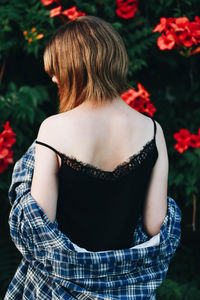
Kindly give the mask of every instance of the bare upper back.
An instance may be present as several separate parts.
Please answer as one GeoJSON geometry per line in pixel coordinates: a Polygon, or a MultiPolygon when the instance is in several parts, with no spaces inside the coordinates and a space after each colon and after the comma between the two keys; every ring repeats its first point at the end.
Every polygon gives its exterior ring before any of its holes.
{"type": "MultiPolygon", "coordinates": [[[[146,143],[153,138],[154,128],[152,120],[146,116],[136,111],[126,104],[121,106],[118,106],[93,110],[75,109],[49,117],[44,121],[48,121],[48,128],[45,142],[66,155],[75,157],[81,162],[88,163],[106,171],[112,171],[117,166],[128,159],[132,155],[140,151],[146,143]]],[[[59,157],[59,165],[61,164],[59,157]]]]}

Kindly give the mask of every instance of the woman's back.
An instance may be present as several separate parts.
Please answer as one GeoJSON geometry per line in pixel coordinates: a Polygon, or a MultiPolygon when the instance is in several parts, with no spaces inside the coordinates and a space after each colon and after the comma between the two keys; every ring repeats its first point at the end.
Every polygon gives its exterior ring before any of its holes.
{"type": "Polygon", "coordinates": [[[58,157],[59,182],[59,190],[56,216],[61,230],[76,244],[91,251],[130,248],[134,229],[140,212],[143,207],[152,172],[158,156],[156,134],[157,122],[153,123],[151,119],[134,110],[120,98],[116,102],[96,108],[92,108],[86,104],[80,106],[66,113],[53,116],[45,120],[46,134],[42,134],[37,140],[51,146],[58,151],[58,157]],[[132,165],[127,164],[132,156],[132,165]]]}
{"type": "MultiPolygon", "coordinates": [[[[91,108],[91,106],[81,105],[70,111],[49,117],[46,121],[48,120],[48,131],[44,142],[48,143],[60,152],[70,156],[72,156],[83,162],[93,165],[105,171],[112,171],[121,163],[127,160],[132,155],[139,152],[145,144],[153,138],[154,129],[152,121],[150,118],[138,112],[127,105],[124,101],[120,99],[115,103],[104,105],[100,108],[91,108]]],[[[61,161],[59,159],[59,166],[61,165],[61,161]]]]}

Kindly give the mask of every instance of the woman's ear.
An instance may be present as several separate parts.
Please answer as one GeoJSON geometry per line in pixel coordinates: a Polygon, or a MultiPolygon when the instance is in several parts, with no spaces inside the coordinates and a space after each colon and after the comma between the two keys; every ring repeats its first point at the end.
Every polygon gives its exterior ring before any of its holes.
{"type": "Polygon", "coordinates": [[[52,75],[52,80],[53,82],[58,84],[58,81],[55,75],[53,77],[52,75]]]}

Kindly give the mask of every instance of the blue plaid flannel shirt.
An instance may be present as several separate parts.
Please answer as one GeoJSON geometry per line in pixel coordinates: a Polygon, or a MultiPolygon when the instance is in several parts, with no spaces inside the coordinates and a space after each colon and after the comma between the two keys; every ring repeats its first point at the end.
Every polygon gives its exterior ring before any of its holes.
{"type": "Polygon", "coordinates": [[[176,203],[171,197],[167,196],[168,206],[167,213],[159,233],[160,240],[158,244],[146,247],[134,247],[149,241],[150,237],[143,231],[141,214],[133,235],[133,247],[127,249],[94,252],[86,251],[77,251],[76,245],[64,234],[58,228],[57,218],[53,224],[38,204],[30,194],[34,165],[35,139],[24,155],[15,163],[12,176],[12,181],[8,193],[11,209],[8,221],[10,228],[10,236],[23,257],[13,278],[8,287],[4,300],[22,300],[75,299],[85,300],[89,299],[106,300],[120,299],[124,300],[130,299],[134,300],[145,299],[156,300],[156,290],[165,278],[167,273],[170,261],[180,243],[181,233],[181,222],[182,214],[180,209],[176,203]]]}

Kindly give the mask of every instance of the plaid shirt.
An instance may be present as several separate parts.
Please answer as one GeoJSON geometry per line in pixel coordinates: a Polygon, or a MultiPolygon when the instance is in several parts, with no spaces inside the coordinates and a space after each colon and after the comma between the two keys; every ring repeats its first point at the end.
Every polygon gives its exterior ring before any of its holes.
{"type": "Polygon", "coordinates": [[[34,168],[35,140],[23,156],[15,163],[13,171],[12,180],[8,193],[11,209],[8,222],[10,227],[11,238],[23,256],[19,266],[13,278],[8,287],[4,300],[21,300],[76,299],[86,300],[91,299],[108,300],[119,299],[123,300],[156,299],[156,290],[165,278],[167,273],[170,261],[180,243],[181,233],[181,222],[182,214],[180,209],[176,203],[171,197],[167,196],[168,206],[167,214],[161,227],[159,234],[151,238],[143,231],[142,222],[142,216],[140,215],[133,237],[133,247],[126,249],[94,252],[78,247],[64,234],[58,228],[57,218],[53,224],[31,195],[31,184],[34,168]],[[159,243],[152,242],[155,237],[159,237],[159,243]]]}

